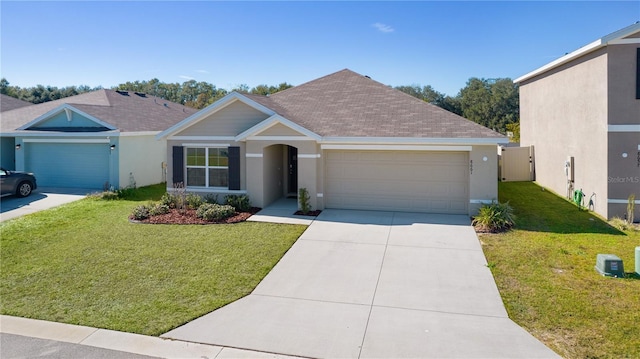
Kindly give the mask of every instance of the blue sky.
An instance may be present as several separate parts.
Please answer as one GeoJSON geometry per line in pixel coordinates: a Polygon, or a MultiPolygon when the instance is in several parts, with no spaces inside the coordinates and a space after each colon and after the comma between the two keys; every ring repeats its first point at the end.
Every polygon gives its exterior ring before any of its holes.
{"type": "Polygon", "coordinates": [[[481,1],[345,2],[233,2],[212,1],[180,2],[156,1],[128,2],[12,2],[3,0],[0,4],[1,27],[0,72],[11,84],[24,87],[40,84],[56,86],[81,85],[110,87],[128,81],[158,79],[164,82],[206,81],[226,90],[243,83],[251,87],[261,84],[274,85],[285,82],[295,85],[347,68],[389,85],[430,85],[440,92],[455,95],[471,77],[489,78],[508,77],[514,79],[603,36],[640,20],[640,1],[541,1],[485,2],[481,1]]]}

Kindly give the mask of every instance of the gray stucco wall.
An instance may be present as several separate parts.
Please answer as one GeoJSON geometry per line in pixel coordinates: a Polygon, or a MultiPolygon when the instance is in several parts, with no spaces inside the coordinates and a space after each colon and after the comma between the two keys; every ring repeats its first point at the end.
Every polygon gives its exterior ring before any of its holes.
{"type": "Polygon", "coordinates": [[[528,80],[520,84],[521,145],[526,146],[535,145],[535,159],[536,182],[562,195],[566,195],[567,181],[564,164],[568,157],[573,156],[575,160],[575,189],[582,189],[587,199],[596,192],[595,212],[607,217],[607,163],[608,159],[607,118],[608,114],[607,63],[606,49],[601,49],[560,67],[528,80]]]}

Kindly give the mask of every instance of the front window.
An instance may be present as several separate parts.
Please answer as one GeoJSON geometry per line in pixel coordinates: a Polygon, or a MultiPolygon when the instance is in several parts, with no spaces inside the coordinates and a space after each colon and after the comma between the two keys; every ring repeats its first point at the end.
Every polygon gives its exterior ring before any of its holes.
{"type": "Polygon", "coordinates": [[[187,186],[210,187],[219,187],[228,188],[228,150],[225,148],[186,148],[187,186]]]}

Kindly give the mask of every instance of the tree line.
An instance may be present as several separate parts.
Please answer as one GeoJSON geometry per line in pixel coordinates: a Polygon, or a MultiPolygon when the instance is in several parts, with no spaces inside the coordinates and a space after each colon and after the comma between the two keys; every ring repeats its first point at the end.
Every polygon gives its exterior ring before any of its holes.
{"type": "MultiPolygon", "coordinates": [[[[430,86],[410,85],[394,87],[396,89],[502,133],[509,131],[514,132],[519,129],[519,97],[518,86],[509,78],[488,79],[480,78],[470,78],[456,96],[449,96],[437,91],[430,86]]],[[[180,83],[165,83],[155,78],[148,81],[136,81],[119,84],[111,89],[141,92],[198,109],[204,108],[233,91],[263,95],[272,94],[294,86],[285,82],[276,86],[268,85],[260,85],[250,88],[246,85],[240,85],[228,91],[207,82],[191,80],[180,83]]],[[[36,104],[101,89],[102,87],[77,86],[57,87],[39,85],[32,87],[11,86],[3,77],[0,81],[0,93],[36,104]]]]}

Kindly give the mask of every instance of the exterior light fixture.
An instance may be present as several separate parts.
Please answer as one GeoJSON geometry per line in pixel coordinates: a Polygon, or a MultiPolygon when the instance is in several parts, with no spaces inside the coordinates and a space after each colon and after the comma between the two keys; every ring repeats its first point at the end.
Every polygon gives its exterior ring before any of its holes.
{"type": "Polygon", "coordinates": [[[113,150],[111,151],[115,150],[116,146],[117,145],[114,144],[110,145],[110,150],[113,150]]]}
{"type": "Polygon", "coordinates": [[[16,150],[20,150],[21,148],[21,144],[16,144],[15,147],[16,150]]]}
{"type": "Polygon", "coordinates": [[[629,155],[625,152],[626,153],[622,153],[622,157],[624,158],[627,158],[628,156],[629,155]]]}

